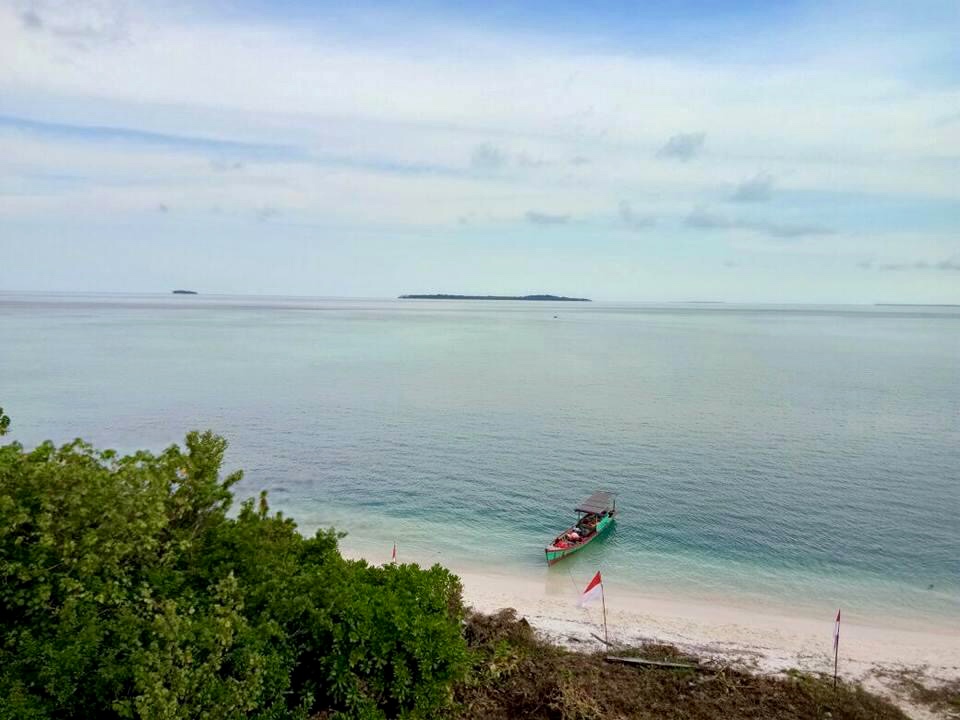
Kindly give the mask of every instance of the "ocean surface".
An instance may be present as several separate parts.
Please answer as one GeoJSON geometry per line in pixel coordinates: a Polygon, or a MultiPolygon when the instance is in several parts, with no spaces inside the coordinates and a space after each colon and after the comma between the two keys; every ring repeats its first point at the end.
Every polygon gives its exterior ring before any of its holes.
{"type": "Polygon", "coordinates": [[[13,419],[12,438],[29,446],[48,438],[62,443],[78,436],[118,450],[162,449],[192,429],[212,428],[230,440],[227,466],[244,469],[241,497],[268,490],[272,506],[297,519],[304,532],[332,525],[349,533],[344,547],[388,559],[394,541],[404,556],[534,577],[587,578],[599,568],[609,583],[708,602],[797,609],[816,615],[841,605],[850,618],[960,623],[960,308],[365,300],[147,295],[53,295],[0,293],[0,403],[13,419]],[[552,569],[545,566],[542,546],[574,517],[572,507],[594,489],[616,490],[621,513],[614,532],[552,569]]]}

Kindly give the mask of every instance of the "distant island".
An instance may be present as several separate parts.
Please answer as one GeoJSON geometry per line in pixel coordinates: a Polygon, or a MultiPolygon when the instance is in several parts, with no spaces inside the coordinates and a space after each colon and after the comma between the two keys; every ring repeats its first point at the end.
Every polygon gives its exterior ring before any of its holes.
{"type": "Polygon", "coordinates": [[[199,294],[196,291],[180,289],[172,290],[172,294],[187,295],[195,295],[199,294]]]}
{"type": "Polygon", "coordinates": [[[551,295],[550,294],[517,296],[499,296],[491,295],[483,296],[448,294],[408,294],[399,296],[400,299],[424,299],[447,300],[501,300],[524,301],[553,301],[576,302],[590,302],[590,298],[581,298],[551,295]]]}
{"type": "Polygon", "coordinates": [[[949,308],[960,307],[960,305],[956,304],[940,303],[941,304],[927,303],[875,303],[875,306],[880,307],[951,307],[949,308]]]}

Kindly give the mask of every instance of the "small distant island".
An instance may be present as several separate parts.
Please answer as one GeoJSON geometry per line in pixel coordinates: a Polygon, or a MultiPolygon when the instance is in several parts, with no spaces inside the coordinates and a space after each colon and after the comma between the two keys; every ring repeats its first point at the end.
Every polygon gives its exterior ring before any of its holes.
{"type": "Polygon", "coordinates": [[[918,307],[922,308],[927,307],[950,307],[948,308],[960,307],[960,304],[938,303],[940,304],[926,303],[875,303],[874,305],[878,307],[918,307]]]}
{"type": "Polygon", "coordinates": [[[399,299],[423,299],[446,300],[499,300],[522,301],[553,301],[576,302],[591,302],[590,298],[583,298],[560,296],[545,294],[518,296],[504,296],[488,295],[484,296],[468,295],[446,294],[406,294],[399,296],[399,299]]]}
{"type": "Polygon", "coordinates": [[[180,289],[172,290],[172,294],[185,295],[198,295],[197,291],[180,289]]]}

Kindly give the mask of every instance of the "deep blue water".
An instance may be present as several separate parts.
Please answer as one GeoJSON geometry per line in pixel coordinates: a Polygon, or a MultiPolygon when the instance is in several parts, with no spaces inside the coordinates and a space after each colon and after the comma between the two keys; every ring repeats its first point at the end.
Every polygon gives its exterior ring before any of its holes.
{"type": "Polygon", "coordinates": [[[307,531],[333,523],[351,533],[345,543],[387,552],[394,539],[409,552],[457,565],[478,564],[537,574],[602,567],[606,575],[655,592],[678,591],[697,598],[854,609],[852,613],[960,618],[960,308],[592,304],[143,296],[0,295],[0,403],[13,418],[13,437],[26,444],[79,436],[117,449],[162,448],[193,428],[213,428],[231,441],[228,465],[246,470],[241,495],[269,489],[273,506],[297,518],[307,531]],[[618,491],[622,516],[613,534],[582,552],[564,571],[543,567],[542,546],[568,520],[574,503],[597,487],[618,491]]]}

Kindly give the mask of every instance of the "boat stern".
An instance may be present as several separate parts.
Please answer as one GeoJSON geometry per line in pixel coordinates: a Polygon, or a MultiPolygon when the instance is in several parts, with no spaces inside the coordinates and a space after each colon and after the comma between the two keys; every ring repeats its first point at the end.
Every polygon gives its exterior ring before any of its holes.
{"type": "Polygon", "coordinates": [[[551,546],[545,548],[545,555],[548,565],[552,565],[558,562],[570,552],[564,549],[551,546]]]}

